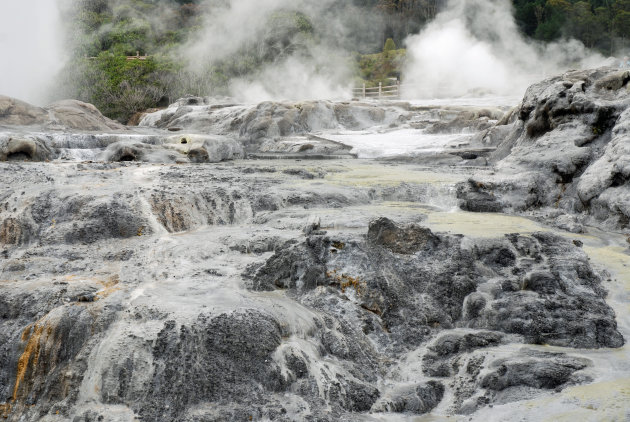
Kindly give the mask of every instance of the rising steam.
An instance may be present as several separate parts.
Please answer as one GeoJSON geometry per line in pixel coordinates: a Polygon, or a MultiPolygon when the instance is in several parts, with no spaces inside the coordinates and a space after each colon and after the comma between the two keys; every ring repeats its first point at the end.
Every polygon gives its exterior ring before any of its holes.
{"type": "Polygon", "coordinates": [[[37,104],[42,105],[48,101],[48,92],[54,76],[64,65],[63,33],[58,2],[53,0],[12,1],[4,0],[0,2],[0,69],[0,94],[14,97],[37,104]]]}
{"type": "MultiPolygon", "coordinates": [[[[228,85],[226,93],[242,101],[255,102],[263,100],[341,98],[349,95],[354,71],[350,51],[372,52],[380,44],[383,24],[378,14],[368,9],[354,7],[351,1],[317,0],[206,0],[200,6],[204,16],[199,30],[191,34],[190,40],[175,50],[162,52],[185,66],[190,75],[197,75],[201,85],[195,93],[211,95],[218,84],[228,85]],[[312,25],[311,31],[296,31],[282,27],[288,19],[274,21],[274,14],[299,14],[298,27],[312,25]],[[259,61],[254,64],[248,63],[253,55],[259,61]],[[229,71],[220,68],[229,61],[229,71]]],[[[448,97],[483,93],[520,96],[529,84],[570,67],[594,67],[602,64],[603,58],[590,52],[576,40],[544,45],[530,42],[522,37],[513,18],[510,0],[449,0],[445,9],[419,34],[407,39],[408,62],[403,74],[407,97],[448,97]]],[[[47,101],[48,88],[64,63],[64,35],[73,29],[62,27],[59,8],[77,6],[76,0],[30,0],[18,1],[0,0],[0,93],[40,104],[47,101]]],[[[170,18],[167,8],[165,13],[143,18],[159,23],[170,18]]],[[[109,0],[112,5],[122,4],[127,0],[109,0]]],[[[176,82],[186,81],[188,77],[182,75],[176,82]]]]}
{"type": "Polygon", "coordinates": [[[486,94],[520,96],[529,85],[547,76],[561,72],[569,68],[581,68],[602,65],[604,58],[587,50],[580,42],[574,40],[544,45],[526,41],[519,32],[513,16],[510,0],[449,0],[445,9],[420,34],[409,37],[407,41],[408,61],[405,71],[406,97],[445,97],[486,94]]]}
{"type": "Polygon", "coordinates": [[[180,54],[193,73],[203,72],[212,65],[239,54],[245,49],[256,50],[264,56],[264,48],[275,48],[273,60],[266,62],[253,73],[242,75],[231,80],[228,94],[240,100],[250,102],[285,99],[335,99],[349,96],[352,80],[352,69],[347,48],[348,31],[358,32],[356,16],[362,14],[363,35],[379,24],[350,5],[328,0],[313,1],[303,0],[231,0],[223,2],[205,2],[206,13],[203,28],[194,38],[181,49],[180,54]],[[306,36],[302,33],[292,34],[289,45],[264,45],[259,41],[274,37],[274,33],[283,30],[270,23],[275,13],[298,13],[306,19],[305,24],[312,24],[314,31],[306,36]]]}

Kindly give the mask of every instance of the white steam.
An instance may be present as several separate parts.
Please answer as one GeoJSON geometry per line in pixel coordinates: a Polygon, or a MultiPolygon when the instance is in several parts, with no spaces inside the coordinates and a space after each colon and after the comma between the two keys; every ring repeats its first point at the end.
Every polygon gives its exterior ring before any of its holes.
{"type": "MultiPolygon", "coordinates": [[[[230,91],[232,96],[242,101],[254,103],[270,100],[328,99],[337,99],[348,97],[350,92],[350,69],[340,64],[343,59],[336,57],[330,64],[316,59],[321,56],[316,55],[306,60],[302,57],[291,56],[267,66],[257,73],[256,78],[236,78],[230,82],[230,91]]],[[[331,53],[327,52],[324,57],[331,58],[331,53]]]]}
{"type": "Polygon", "coordinates": [[[409,37],[407,41],[408,62],[404,72],[406,85],[405,94],[409,97],[446,97],[487,94],[521,96],[527,87],[537,81],[570,68],[580,68],[601,65],[604,58],[589,51],[579,42],[574,40],[544,45],[526,41],[520,33],[514,19],[510,0],[449,0],[446,8],[420,34],[409,37]]]}
{"type": "Polygon", "coordinates": [[[275,12],[286,11],[298,12],[306,16],[320,34],[316,36],[301,38],[302,34],[296,34],[294,39],[300,47],[299,51],[283,51],[271,61],[264,64],[253,73],[230,79],[229,92],[232,97],[245,102],[258,102],[266,100],[333,99],[348,97],[351,91],[352,71],[348,57],[342,50],[328,44],[332,38],[318,38],[323,33],[322,26],[337,33],[330,34],[343,40],[343,27],[338,21],[322,18],[335,0],[321,0],[317,2],[306,0],[224,0],[223,2],[207,1],[204,5],[206,13],[202,30],[179,52],[194,73],[207,71],[208,66],[233,57],[246,49],[257,45],[261,38],[281,29],[269,27],[269,19],[275,12]]]}
{"type": "Polygon", "coordinates": [[[60,71],[64,64],[63,31],[58,3],[53,0],[23,0],[17,1],[1,0],[0,5],[0,71],[0,95],[10,96],[42,106],[49,99],[48,93],[55,75],[60,71]]]}

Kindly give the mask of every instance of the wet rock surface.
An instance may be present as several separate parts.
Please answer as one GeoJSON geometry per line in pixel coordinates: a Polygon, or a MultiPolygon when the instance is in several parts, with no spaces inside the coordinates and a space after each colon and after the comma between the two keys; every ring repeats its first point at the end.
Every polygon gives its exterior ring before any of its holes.
{"type": "MultiPolygon", "coordinates": [[[[380,218],[370,223],[367,239],[355,238],[332,238],[324,234],[310,234],[302,244],[291,242],[278,250],[263,267],[257,269],[252,278],[255,289],[289,288],[306,295],[318,286],[324,286],[352,296],[357,305],[379,317],[381,329],[387,329],[387,347],[417,345],[437,329],[460,327],[495,330],[500,332],[522,335],[528,343],[557,345],[576,348],[621,347],[624,342],[616,327],[614,312],[604,303],[605,292],[601,287],[601,279],[590,267],[586,254],[570,241],[545,233],[536,233],[532,236],[510,235],[504,240],[472,240],[450,235],[435,235],[428,229],[413,224],[400,228],[391,220],[380,218]]],[[[476,342],[499,342],[491,333],[484,341],[483,333],[460,345],[452,345],[455,349],[473,347],[476,342]]],[[[437,354],[444,356],[448,347],[444,346],[437,354]]]]}
{"type": "MultiPolygon", "coordinates": [[[[511,206],[488,168],[469,181],[471,169],[457,164],[447,169],[420,167],[415,160],[355,160],[351,149],[317,131],[419,124],[429,131],[474,130],[501,119],[501,125],[468,139],[451,155],[460,161],[481,163],[497,144],[496,130],[519,124],[515,113],[451,108],[422,108],[404,103],[378,104],[315,102],[245,106],[192,97],[143,118],[144,128],[98,133],[86,128],[100,119],[89,106],[68,102],[50,106],[62,114],[67,107],[83,110],[64,121],[66,127],[83,125],[84,131],[42,130],[38,109],[10,101],[13,116],[0,123],[9,129],[0,139],[2,186],[0,190],[0,415],[7,420],[131,421],[136,420],[193,421],[253,420],[296,421],[412,420],[420,415],[476,418],[499,408],[524,409],[539,398],[550,400],[565,392],[630,372],[624,365],[627,314],[618,315],[618,297],[610,298],[614,275],[590,258],[618,247],[616,237],[593,235],[585,222],[561,212],[554,215],[553,225],[530,230],[523,220],[516,220],[507,232],[499,223],[510,216],[496,214],[497,230],[475,235],[438,225],[440,219],[466,218],[472,214],[453,210],[459,196],[465,210],[495,213],[511,206]],[[472,149],[486,147],[483,158],[472,149]]],[[[624,75],[600,78],[597,89],[612,96],[626,84],[624,75]]],[[[529,97],[537,119],[530,132],[541,137],[550,121],[529,97]]]]}
{"type": "MultiPolygon", "coordinates": [[[[372,412],[423,414],[442,406],[467,414],[490,404],[518,400],[517,389],[529,394],[583,382],[589,377],[580,373],[593,364],[587,359],[572,357],[571,353],[535,356],[515,354],[501,362],[486,353],[513,344],[548,344],[579,348],[622,347],[613,310],[606,304],[601,275],[589,264],[583,249],[566,239],[545,233],[485,239],[435,232],[422,224],[423,214],[379,206],[385,198],[405,198],[415,188],[414,198],[427,201],[434,194],[421,184],[379,185],[334,184],[340,174],[357,170],[343,162],[309,165],[307,178],[293,163],[243,162],[204,166],[151,165],[142,163],[2,164],[7,175],[2,206],[4,260],[0,288],[0,332],[2,336],[0,390],[8,420],[61,416],[79,421],[104,419],[221,420],[226,414],[256,420],[353,420],[353,414],[372,412]],[[400,383],[391,371],[406,354],[422,352],[418,362],[419,376],[413,384],[400,383]]],[[[384,164],[373,163],[372,172],[384,164]]]]}
{"type": "MultiPolygon", "coordinates": [[[[106,118],[92,105],[73,100],[60,101],[43,108],[30,105],[8,97],[1,97],[0,102],[0,161],[40,161],[51,160],[74,161],[130,161],[186,164],[216,162],[243,158],[326,159],[357,158],[358,154],[353,147],[332,139],[339,133],[383,133],[411,130],[424,134],[462,139],[449,146],[448,151],[415,157],[415,162],[452,164],[457,165],[487,165],[486,157],[494,148],[494,144],[480,141],[469,142],[470,135],[500,120],[508,109],[471,106],[415,106],[406,102],[359,102],[306,101],[297,103],[281,102],[266,102],[255,105],[236,104],[229,99],[189,97],[178,100],[168,108],[143,114],[138,126],[126,127],[106,118]]],[[[404,162],[410,158],[404,155],[394,159],[404,162]]]]}

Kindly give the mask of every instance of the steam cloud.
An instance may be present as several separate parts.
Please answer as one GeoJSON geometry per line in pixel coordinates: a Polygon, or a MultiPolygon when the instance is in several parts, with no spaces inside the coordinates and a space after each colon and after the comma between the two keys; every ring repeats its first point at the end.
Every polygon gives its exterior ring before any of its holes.
{"type": "Polygon", "coordinates": [[[361,13],[351,5],[328,0],[313,1],[303,0],[230,0],[218,5],[214,2],[205,2],[206,16],[202,31],[179,52],[193,72],[203,72],[204,67],[230,57],[278,28],[268,27],[268,19],[274,12],[285,11],[300,12],[311,21],[316,31],[314,37],[298,40],[300,51],[283,52],[274,60],[266,64],[254,75],[248,75],[233,79],[230,84],[230,95],[242,101],[255,102],[266,100],[295,99],[335,99],[349,96],[352,80],[352,71],[347,47],[357,50],[361,47],[344,45],[348,40],[348,31],[356,30],[357,26],[364,26],[362,34],[369,34],[369,26],[379,25],[375,18],[361,13]]]}
{"type": "Polygon", "coordinates": [[[4,0],[0,2],[0,69],[0,94],[14,97],[43,106],[49,99],[47,95],[54,75],[62,68],[64,63],[63,32],[60,16],[60,10],[57,1],[51,0],[12,1],[4,0]]]}
{"type": "Polygon", "coordinates": [[[513,16],[511,2],[507,0],[449,0],[445,9],[422,32],[407,39],[408,62],[404,73],[406,86],[406,97],[448,97],[487,94],[521,96],[529,85],[548,76],[573,68],[597,67],[603,64],[604,58],[586,49],[579,41],[573,40],[544,45],[526,41],[519,32],[513,16]]]}
{"type": "MultiPolygon", "coordinates": [[[[314,29],[312,36],[293,34],[292,45],[299,45],[298,49],[279,50],[253,72],[247,72],[229,81],[229,94],[239,100],[249,102],[286,99],[334,99],[348,97],[354,76],[349,51],[371,51],[381,43],[380,36],[383,23],[375,13],[352,6],[351,2],[340,2],[333,0],[207,0],[200,5],[204,13],[203,26],[176,53],[192,73],[202,75],[214,64],[227,60],[247,50],[262,48],[260,40],[280,30],[269,24],[269,18],[276,12],[299,12],[309,19],[314,29]]],[[[445,9],[422,32],[407,39],[408,62],[403,73],[407,97],[450,97],[485,93],[499,95],[520,96],[531,83],[571,67],[594,67],[602,64],[603,57],[592,53],[576,40],[544,45],[530,42],[522,37],[513,18],[510,0],[449,0],[445,9]]],[[[64,64],[64,37],[69,29],[62,26],[60,9],[76,6],[76,0],[39,0],[17,1],[0,0],[0,94],[12,96],[41,105],[48,100],[48,88],[64,64]]],[[[167,18],[165,14],[151,18],[158,21],[167,18]]]]}

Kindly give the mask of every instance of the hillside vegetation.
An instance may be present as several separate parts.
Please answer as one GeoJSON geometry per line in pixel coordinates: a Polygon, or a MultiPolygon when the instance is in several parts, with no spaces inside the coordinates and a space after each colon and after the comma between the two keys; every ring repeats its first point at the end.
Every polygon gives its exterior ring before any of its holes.
{"type": "MultiPolygon", "coordinates": [[[[291,55],[308,57],[311,45],[322,44],[347,57],[355,73],[355,83],[371,86],[399,77],[405,56],[404,41],[409,34],[416,33],[445,6],[447,0],[354,0],[347,2],[333,2],[331,14],[350,17],[340,19],[339,24],[344,26],[345,35],[337,40],[318,18],[300,10],[284,10],[261,15],[260,19],[266,19],[265,30],[258,34],[254,42],[246,42],[228,56],[208,63],[192,73],[180,54],[181,48],[202,29],[207,6],[199,1],[183,0],[80,0],[67,17],[72,29],[68,35],[72,46],[72,57],[62,73],[57,94],[93,103],[108,116],[125,122],[137,111],[166,104],[183,95],[229,94],[229,82],[235,78],[255,75],[264,66],[291,55]],[[146,60],[130,60],[126,58],[137,54],[149,56],[146,60]],[[352,7],[352,13],[347,13],[348,7],[352,7]]],[[[628,47],[630,35],[630,0],[514,0],[514,14],[523,34],[536,40],[551,41],[566,37],[572,37],[606,54],[612,54],[628,47]]]]}
{"type": "Polygon", "coordinates": [[[605,54],[611,54],[629,48],[630,34],[630,0],[592,0],[586,1],[564,0],[514,0],[515,16],[520,27],[526,35],[542,41],[553,41],[565,36],[581,40],[587,47],[596,49],[605,54]]]}

